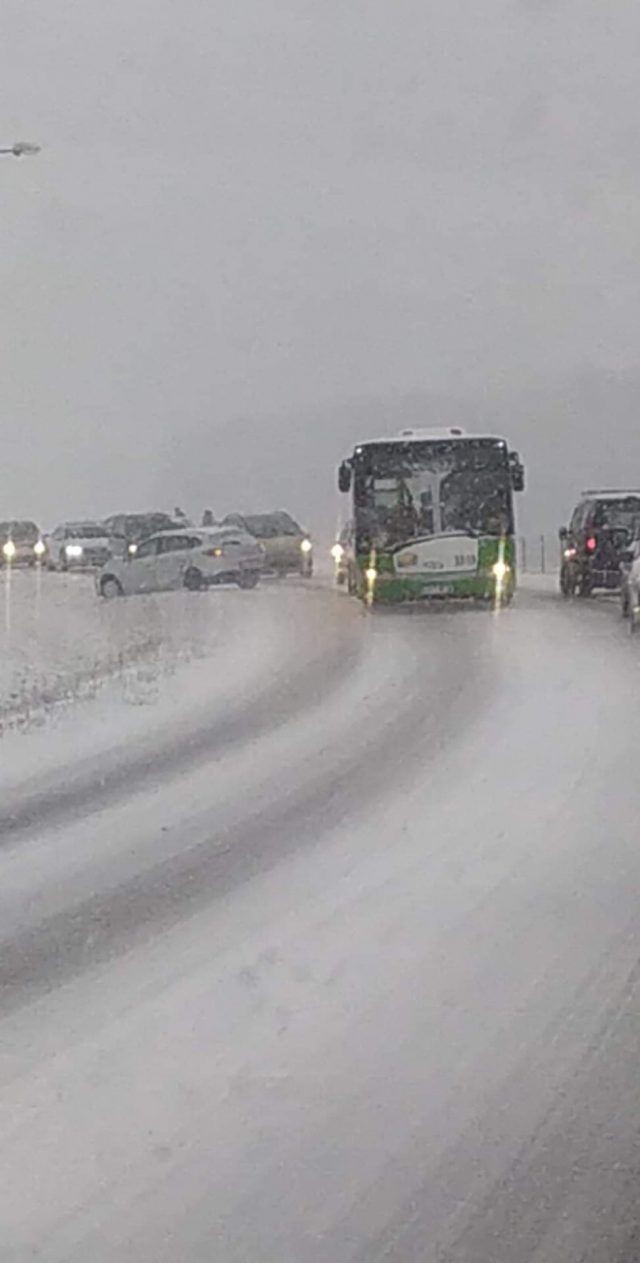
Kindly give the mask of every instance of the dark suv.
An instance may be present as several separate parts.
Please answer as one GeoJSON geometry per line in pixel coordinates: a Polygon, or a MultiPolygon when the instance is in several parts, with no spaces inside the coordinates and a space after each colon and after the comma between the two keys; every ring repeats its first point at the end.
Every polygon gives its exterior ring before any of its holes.
{"type": "Polygon", "coordinates": [[[640,490],[624,491],[602,490],[585,492],[573,514],[569,527],[561,529],[562,557],[560,575],[561,592],[567,597],[578,595],[588,598],[595,589],[618,591],[621,580],[620,565],[623,554],[636,534],[640,518],[640,490]]]}
{"type": "Polygon", "coordinates": [[[147,512],[149,513],[116,514],[105,519],[104,525],[109,538],[111,553],[115,556],[125,556],[128,551],[132,551],[132,547],[145,538],[165,530],[180,529],[185,525],[184,521],[178,522],[165,512],[147,512]]]}

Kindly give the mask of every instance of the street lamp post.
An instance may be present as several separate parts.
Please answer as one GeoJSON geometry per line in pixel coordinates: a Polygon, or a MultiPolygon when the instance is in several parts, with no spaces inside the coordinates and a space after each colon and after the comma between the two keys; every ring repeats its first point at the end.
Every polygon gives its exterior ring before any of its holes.
{"type": "Polygon", "coordinates": [[[19,141],[8,147],[0,147],[0,155],[8,155],[16,157],[29,156],[33,156],[39,153],[41,147],[37,144],[26,141],[19,141]]]}

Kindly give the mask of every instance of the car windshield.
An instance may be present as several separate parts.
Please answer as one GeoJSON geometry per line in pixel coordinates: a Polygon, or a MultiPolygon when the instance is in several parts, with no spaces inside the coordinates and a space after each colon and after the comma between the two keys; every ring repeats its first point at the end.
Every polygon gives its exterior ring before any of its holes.
{"type": "Polygon", "coordinates": [[[358,464],[357,494],[361,510],[360,518],[368,537],[379,545],[391,545],[413,538],[449,533],[463,532],[475,535],[500,536],[512,529],[511,490],[507,451],[503,442],[490,440],[472,445],[457,443],[410,443],[373,446],[362,450],[358,464]]]}
{"type": "Polygon", "coordinates": [[[24,542],[28,543],[37,542],[40,533],[37,526],[32,521],[11,521],[0,523],[0,537],[13,539],[14,542],[24,542]]]}
{"type": "Polygon", "coordinates": [[[67,538],[74,539],[74,538],[93,539],[105,538],[107,533],[105,527],[100,524],[88,523],[75,524],[67,525],[64,529],[67,538]]]}
{"type": "Polygon", "coordinates": [[[259,539],[271,539],[284,536],[294,536],[302,534],[301,529],[298,525],[287,513],[275,513],[266,515],[252,515],[243,519],[250,534],[259,539]]]}
{"type": "Polygon", "coordinates": [[[125,530],[127,538],[141,538],[178,526],[168,514],[160,513],[152,513],[143,515],[130,515],[125,520],[125,530]]]}

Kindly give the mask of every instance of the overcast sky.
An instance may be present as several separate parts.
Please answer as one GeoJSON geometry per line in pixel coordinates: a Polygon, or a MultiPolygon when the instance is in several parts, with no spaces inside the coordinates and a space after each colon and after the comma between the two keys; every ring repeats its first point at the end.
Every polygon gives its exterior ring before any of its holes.
{"type": "MultiPolygon", "coordinates": [[[[567,382],[635,378],[640,320],[640,75],[640,5],[630,0],[299,0],[133,0],[3,0],[1,57],[2,137],[38,139],[45,150],[34,160],[1,159],[2,515],[31,513],[48,525],[56,517],[187,500],[219,502],[226,484],[225,460],[234,458],[234,500],[249,508],[237,469],[236,417],[246,441],[247,483],[266,505],[286,494],[281,460],[270,460],[270,429],[278,417],[300,419],[291,454],[307,449],[306,462],[291,469],[291,505],[301,505],[300,477],[315,473],[311,504],[318,514],[324,481],[333,504],[333,453],[317,432],[354,399],[372,399],[383,411],[403,396],[482,401],[483,422],[493,395],[504,400],[543,391],[548,417],[567,382]]],[[[552,436],[562,463],[578,441],[593,465],[607,420],[587,406],[585,418],[564,413],[562,433],[552,436]]],[[[616,418],[615,452],[625,476],[640,457],[637,411],[616,418]]],[[[550,425],[519,416],[517,437],[542,475],[550,425]]]]}

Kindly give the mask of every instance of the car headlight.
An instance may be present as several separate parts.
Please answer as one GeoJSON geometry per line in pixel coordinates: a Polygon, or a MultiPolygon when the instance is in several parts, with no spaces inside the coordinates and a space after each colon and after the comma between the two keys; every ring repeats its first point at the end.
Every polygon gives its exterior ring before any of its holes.
{"type": "Polygon", "coordinates": [[[128,553],[131,557],[136,554],[138,547],[137,543],[130,543],[128,546],[128,553]]]}
{"type": "Polygon", "coordinates": [[[38,540],[34,545],[34,552],[37,557],[41,557],[45,554],[46,550],[46,546],[43,540],[38,540]]]}
{"type": "Polygon", "coordinates": [[[310,553],[312,549],[312,541],[306,538],[301,541],[300,547],[302,552],[306,554],[310,553]]]}
{"type": "Polygon", "coordinates": [[[69,544],[65,546],[65,553],[68,558],[80,558],[83,554],[83,547],[78,544],[69,544]]]}
{"type": "Polygon", "coordinates": [[[7,540],[3,546],[3,553],[6,559],[11,560],[15,556],[16,552],[16,548],[15,543],[11,540],[7,540]]]}
{"type": "Polygon", "coordinates": [[[331,549],[331,555],[335,562],[338,563],[341,561],[344,555],[344,547],[339,543],[335,543],[331,549]]]}
{"type": "Polygon", "coordinates": [[[373,566],[369,566],[365,571],[365,575],[367,582],[371,585],[375,584],[378,574],[377,569],[373,566]]]}
{"type": "Polygon", "coordinates": [[[510,567],[504,560],[499,560],[493,565],[492,570],[493,575],[499,583],[503,583],[510,571],[510,567]]]}

